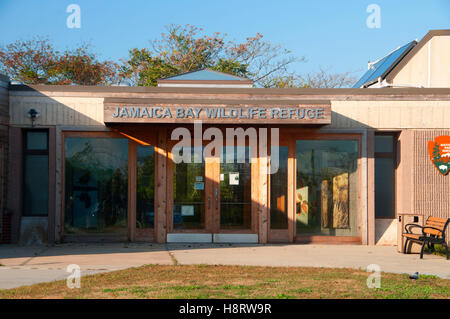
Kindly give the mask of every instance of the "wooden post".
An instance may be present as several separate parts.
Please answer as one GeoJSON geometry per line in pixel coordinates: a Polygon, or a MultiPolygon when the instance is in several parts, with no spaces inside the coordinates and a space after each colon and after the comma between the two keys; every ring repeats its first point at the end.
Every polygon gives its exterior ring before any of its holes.
{"type": "Polygon", "coordinates": [[[367,133],[367,215],[367,235],[368,239],[367,241],[368,245],[375,245],[375,160],[374,153],[375,141],[374,130],[368,130],[367,133]]]}
{"type": "Polygon", "coordinates": [[[155,148],[156,161],[155,184],[155,200],[156,202],[155,217],[156,232],[155,237],[157,243],[166,243],[167,223],[166,213],[167,199],[166,185],[167,181],[167,128],[159,128],[157,144],[155,148]]]}
{"type": "Polygon", "coordinates": [[[129,139],[128,144],[128,241],[135,241],[136,229],[136,198],[137,176],[137,143],[129,139]]]}
{"type": "Polygon", "coordinates": [[[56,221],[56,153],[56,130],[54,127],[50,127],[48,135],[49,144],[48,151],[49,180],[48,207],[48,243],[54,243],[56,238],[55,234],[56,226],[55,219],[56,221]]]}
{"type": "Polygon", "coordinates": [[[7,196],[8,210],[11,215],[11,231],[10,236],[11,243],[17,243],[19,239],[20,221],[22,214],[23,192],[23,173],[22,162],[23,158],[22,141],[22,129],[19,127],[13,127],[11,126],[9,130],[9,148],[8,165],[7,196]]]}
{"type": "Polygon", "coordinates": [[[65,179],[63,176],[65,159],[64,161],[64,146],[63,135],[60,127],[56,126],[55,131],[55,221],[54,238],[56,243],[60,243],[62,239],[63,223],[63,216],[64,212],[63,205],[63,199],[65,195],[64,181],[65,179]]]}
{"type": "Polygon", "coordinates": [[[296,140],[292,137],[290,137],[288,143],[288,239],[290,243],[294,242],[296,225],[296,211],[295,213],[296,205],[295,201],[296,183],[296,165],[295,167],[296,159],[296,140]]]}
{"type": "Polygon", "coordinates": [[[259,157],[258,164],[259,162],[259,185],[258,189],[259,195],[259,236],[258,236],[260,245],[261,244],[267,243],[268,239],[268,202],[267,204],[268,198],[268,155],[267,128],[259,129],[259,145],[258,149],[259,157]],[[263,130],[266,130],[265,134],[265,138],[262,138],[261,134],[263,130]]]}
{"type": "MultiPolygon", "coordinates": [[[[174,190],[174,169],[175,164],[173,161],[173,155],[171,151],[173,145],[174,145],[173,141],[172,143],[167,142],[166,160],[167,158],[166,164],[167,168],[166,169],[166,200],[167,200],[166,205],[166,232],[173,232],[173,215],[174,195],[175,197],[174,190]]],[[[156,202],[157,198],[155,196],[155,208],[156,206],[156,202]]],[[[156,226],[155,228],[155,239],[156,237],[156,226]]],[[[155,176],[156,179],[156,173],[155,176]]]]}
{"type": "Polygon", "coordinates": [[[259,232],[260,217],[259,210],[259,163],[258,156],[253,164],[252,162],[251,169],[251,184],[252,192],[251,190],[252,212],[252,231],[258,234],[259,232]]]}

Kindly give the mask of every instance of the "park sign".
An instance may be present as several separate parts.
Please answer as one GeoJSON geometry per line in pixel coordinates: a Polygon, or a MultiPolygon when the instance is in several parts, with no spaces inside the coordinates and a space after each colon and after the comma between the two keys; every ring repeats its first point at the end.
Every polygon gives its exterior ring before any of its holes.
{"type": "Polygon", "coordinates": [[[450,170],[450,136],[444,136],[439,136],[434,139],[434,141],[428,141],[428,151],[431,161],[436,168],[439,172],[439,173],[443,175],[447,175],[450,170]]]}
{"type": "Polygon", "coordinates": [[[274,101],[263,101],[266,103],[218,103],[212,100],[209,104],[201,103],[128,103],[125,101],[116,102],[105,99],[104,104],[104,123],[177,123],[181,124],[194,123],[194,121],[202,121],[203,123],[218,124],[331,124],[331,107],[329,101],[314,101],[310,103],[292,103],[286,104],[286,100],[278,104],[274,101]]]}

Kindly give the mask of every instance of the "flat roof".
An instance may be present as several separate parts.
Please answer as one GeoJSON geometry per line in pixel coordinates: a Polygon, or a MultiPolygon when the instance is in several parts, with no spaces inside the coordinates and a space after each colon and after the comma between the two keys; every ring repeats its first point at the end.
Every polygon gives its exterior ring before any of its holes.
{"type": "Polygon", "coordinates": [[[355,95],[371,95],[375,96],[382,95],[391,95],[395,96],[402,95],[450,95],[450,88],[387,88],[230,88],[176,87],[139,87],[117,86],[94,86],[72,85],[38,85],[10,84],[9,89],[14,92],[31,92],[80,93],[177,93],[184,93],[221,94],[241,94],[264,95],[346,95],[350,96],[355,95]]]}

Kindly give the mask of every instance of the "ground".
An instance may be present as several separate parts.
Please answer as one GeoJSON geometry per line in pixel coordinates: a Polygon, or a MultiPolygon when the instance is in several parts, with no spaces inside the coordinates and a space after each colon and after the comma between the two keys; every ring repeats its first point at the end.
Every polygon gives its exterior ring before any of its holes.
{"type": "Polygon", "coordinates": [[[276,298],[327,298],[378,297],[389,298],[428,297],[449,298],[450,261],[441,256],[426,254],[421,261],[417,254],[404,255],[397,252],[396,247],[363,246],[357,245],[223,245],[139,244],[118,243],[114,244],[69,244],[49,246],[24,247],[12,245],[1,246],[0,252],[0,288],[12,288],[57,280],[61,281],[8,290],[1,290],[0,298],[54,297],[85,298],[97,297],[164,298],[219,298],[234,297],[257,298],[265,297],[276,298]],[[69,274],[65,270],[70,263],[80,266],[82,276],[82,289],[67,289],[65,280],[69,274]],[[377,265],[382,272],[380,289],[369,289],[365,283],[370,274],[366,268],[372,264],[377,265]],[[419,272],[420,278],[416,281],[408,279],[415,272],[419,272]]]}
{"type": "Polygon", "coordinates": [[[149,265],[141,267],[83,277],[80,288],[68,289],[65,280],[49,283],[44,283],[7,290],[0,290],[0,298],[253,298],[366,298],[450,298],[450,280],[441,279],[434,276],[422,276],[417,280],[411,280],[407,274],[382,274],[379,288],[368,288],[366,282],[368,277],[367,272],[361,270],[295,267],[218,266],[208,265],[170,265],[149,265]]]}

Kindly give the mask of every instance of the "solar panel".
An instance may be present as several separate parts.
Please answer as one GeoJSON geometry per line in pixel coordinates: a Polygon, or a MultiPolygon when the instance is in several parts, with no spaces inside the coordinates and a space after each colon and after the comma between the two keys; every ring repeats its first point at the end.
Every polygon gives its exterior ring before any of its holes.
{"type": "Polygon", "coordinates": [[[417,41],[412,41],[394,51],[376,63],[372,65],[370,69],[363,75],[353,87],[354,88],[358,88],[362,86],[367,83],[371,82],[378,79],[379,77],[384,78],[412,48],[416,45],[417,41]]]}

